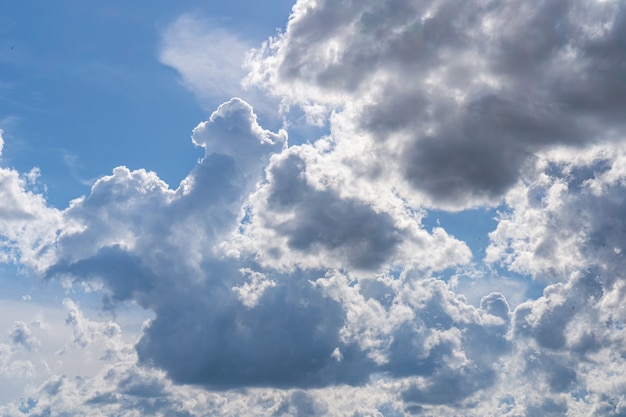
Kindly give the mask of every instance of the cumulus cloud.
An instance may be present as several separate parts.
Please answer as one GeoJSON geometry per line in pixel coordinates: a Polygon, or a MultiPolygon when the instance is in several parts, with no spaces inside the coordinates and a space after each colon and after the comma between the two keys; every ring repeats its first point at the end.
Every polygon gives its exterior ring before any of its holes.
{"type": "Polygon", "coordinates": [[[267,169],[267,181],[251,197],[240,237],[235,243],[255,254],[263,265],[279,269],[309,268],[327,268],[346,269],[356,273],[362,272],[383,271],[391,267],[406,268],[413,266],[426,270],[439,270],[467,263],[472,257],[465,243],[451,237],[440,227],[429,233],[421,227],[422,213],[411,208],[393,192],[387,191],[383,196],[363,193],[359,190],[350,191],[343,187],[343,178],[333,176],[331,164],[319,148],[312,145],[293,146],[273,157],[267,169]]]}
{"type": "Polygon", "coordinates": [[[541,404],[538,396],[527,404],[529,410],[547,410],[556,415],[580,407],[592,413],[617,416],[623,411],[612,386],[622,384],[623,359],[618,358],[622,351],[624,310],[615,301],[623,296],[623,270],[621,213],[623,206],[623,148],[613,145],[590,147],[585,151],[566,149],[544,153],[537,161],[532,173],[508,193],[506,199],[509,209],[502,212],[498,227],[490,235],[492,241],[486,260],[501,263],[512,270],[525,273],[549,284],[539,299],[520,304],[514,311],[512,335],[517,344],[521,380],[532,378],[549,394],[541,404]],[[609,384],[600,383],[601,378],[611,380],[609,384]],[[578,399],[576,392],[588,393],[578,399]]]}
{"type": "MultiPolygon", "coordinates": [[[[114,322],[89,320],[76,302],[65,300],[70,341],[57,353],[96,352],[103,370],[85,379],[54,374],[19,402],[0,407],[3,415],[103,414],[132,415],[139,409],[152,415],[366,416],[429,415],[621,415],[626,374],[624,285],[625,150],[619,131],[623,128],[625,11],[622,2],[424,2],[420,1],[344,2],[298,0],[285,31],[249,56],[247,84],[263,87],[289,105],[299,104],[312,120],[328,122],[328,133],[305,144],[288,146],[287,132],[263,129],[251,105],[239,97],[228,100],[192,131],[192,141],[206,152],[175,189],[151,172],[120,167],[95,182],[88,195],[73,200],[65,210],[50,209],[36,188],[37,170],[26,174],[0,167],[0,230],[3,261],[17,262],[48,279],[61,279],[102,289],[104,306],[113,312],[128,301],[152,312],[133,345],[123,341],[121,327],[114,322]],[[421,222],[432,207],[452,211],[486,205],[498,208],[497,226],[491,231],[485,259],[474,259],[467,244],[440,226],[427,230],[421,222]],[[528,300],[525,279],[544,289],[540,296],[528,300]],[[464,273],[477,283],[463,285],[464,273]]],[[[197,32],[198,22],[187,16],[178,20],[166,35],[161,60],[179,69],[190,89],[227,95],[238,70],[218,89],[216,80],[232,75],[215,70],[205,78],[194,54],[182,54],[190,41],[218,45],[200,60],[214,60],[226,48],[238,53],[246,46],[223,32],[197,32]]],[[[26,355],[40,348],[31,326],[19,320],[0,346],[0,370],[6,374],[30,373],[26,355]]],[[[239,59],[228,55],[226,69],[239,59]]]]}
{"type": "Polygon", "coordinates": [[[563,149],[542,155],[537,161],[534,172],[507,194],[506,201],[509,209],[502,212],[498,226],[490,235],[492,243],[487,250],[487,261],[500,262],[513,270],[534,275],[537,279],[550,280],[563,280],[570,274],[583,270],[600,269],[609,277],[620,276],[618,270],[623,264],[623,227],[620,213],[623,207],[624,153],[623,147],[611,146],[591,147],[584,152],[574,149],[563,149]]]}
{"type": "MultiPolygon", "coordinates": [[[[528,4],[521,2],[420,2],[408,0],[358,4],[323,1],[298,1],[284,33],[270,40],[251,57],[248,63],[251,72],[247,80],[306,108],[312,103],[322,104],[342,115],[334,123],[355,124],[359,134],[378,155],[378,163],[392,171],[394,180],[406,182],[411,189],[425,193],[436,205],[450,208],[497,201],[516,181],[535,152],[561,144],[584,144],[606,139],[623,126],[619,108],[624,95],[620,65],[626,52],[620,40],[624,31],[624,9],[621,2],[559,2],[528,4]]],[[[351,141],[351,137],[335,139],[351,141]]]]}
{"type": "Polygon", "coordinates": [[[29,173],[21,174],[13,169],[0,167],[0,249],[0,261],[18,262],[37,269],[43,268],[52,258],[52,246],[62,226],[62,220],[60,211],[47,206],[44,196],[37,192],[37,181],[40,171],[35,167],[29,173]]]}
{"type": "MultiPolygon", "coordinates": [[[[305,181],[306,162],[298,153],[313,152],[307,147],[284,150],[285,132],[273,133],[260,127],[249,104],[235,98],[221,106],[193,131],[193,143],[206,148],[206,155],[176,189],[171,189],[153,173],[116,168],[111,176],[98,179],[88,196],[75,200],[63,213],[64,223],[72,226],[57,237],[55,257],[45,276],[101,282],[105,289],[105,305],[113,308],[117,303],[132,299],[156,314],[148,324],[136,346],[139,363],[161,367],[174,382],[200,385],[219,390],[242,387],[311,388],[342,384],[357,386],[367,384],[372,375],[382,374],[405,379],[416,375],[438,381],[466,374],[475,362],[488,371],[493,358],[505,353],[507,320],[468,305],[446,290],[443,282],[430,280],[419,283],[424,275],[470,260],[467,246],[438,229],[431,234],[420,227],[419,218],[406,207],[374,207],[364,201],[342,196],[336,187],[320,188],[305,181]],[[493,337],[502,347],[483,352],[472,347],[473,339],[493,337]],[[379,323],[373,327],[363,326],[365,316],[379,323]],[[262,238],[263,233],[275,233],[276,241],[262,238]],[[438,246],[439,256],[424,249],[438,246]],[[306,261],[295,261],[291,252],[306,261]],[[264,177],[262,167],[270,162],[264,177]]],[[[68,304],[75,348],[85,348],[96,337],[72,303],[68,304]]],[[[475,392],[477,387],[461,391],[456,398],[461,400],[475,392]]],[[[492,378],[478,384],[486,387],[494,382],[492,378]]]]}
{"type": "MultiPolygon", "coordinates": [[[[363,381],[358,387],[338,386],[329,391],[324,389],[289,389],[251,388],[247,390],[207,391],[201,387],[175,385],[158,369],[138,365],[135,351],[130,345],[120,341],[120,329],[112,330],[111,322],[90,319],[75,302],[66,299],[67,323],[82,342],[74,347],[94,353],[102,350],[102,345],[110,345],[117,355],[102,356],[103,366],[98,373],[88,378],[54,375],[38,386],[29,387],[22,400],[0,406],[3,415],[11,416],[49,414],[114,414],[132,417],[138,408],[155,415],[195,415],[241,413],[246,415],[274,416],[295,414],[300,415],[344,415],[344,410],[351,410],[362,415],[384,415],[389,412],[402,412],[402,405],[394,392],[412,381],[401,367],[408,360],[392,356],[386,366],[394,371],[403,383],[380,376],[363,381]],[[393,363],[399,359],[403,363],[393,363]]],[[[461,332],[433,331],[426,337],[408,328],[413,320],[405,312],[400,319],[390,320],[406,326],[404,331],[413,334],[405,336],[402,344],[413,338],[417,344],[427,342],[418,356],[441,355],[443,362],[434,369],[423,361],[419,372],[423,375],[435,374],[435,384],[441,384],[456,373],[465,374],[467,369],[458,370],[458,358],[447,357],[447,354],[460,354],[453,351],[461,332]]],[[[415,303],[420,296],[425,303],[416,322],[434,320],[443,323],[455,321],[462,326],[461,320],[472,328],[472,324],[458,314],[459,303],[441,307],[449,310],[433,317],[426,306],[454,296],[435,281],[430,281],[416,290],[415,303]]],[[[340,277],[328,277],[316,284],[328,291],[339,291],[356,295],[359,291],[344,284],[340,277]]],[[[490,327],[501,327],[504,323],[486,310],[474,317],[490,327]]],[[[461,381],[458,385],[463,391],[452,395],[460,400],[473,390],[477,383],[470,383],[471,388],[461,381]]],[[[353,353],[346,350],[341,361],[353,360],[353,353]]],[[[394,349],[394,355],[404,355],[403,349],[394,349]]],[[[405,395],[410,396],[415,388],[409,388],[405,395]]],[[[493,303],[497,304],[498,296],[491,296],[493,303]]],[[[283,342],[279,339],[273,339],[275,345],[283,342]]],[[[386,326],[385,320],[379,320],[379,325],[386,326]]],[[[302,317],[288,320],[296,320],[302,323],[302,317]]]]}

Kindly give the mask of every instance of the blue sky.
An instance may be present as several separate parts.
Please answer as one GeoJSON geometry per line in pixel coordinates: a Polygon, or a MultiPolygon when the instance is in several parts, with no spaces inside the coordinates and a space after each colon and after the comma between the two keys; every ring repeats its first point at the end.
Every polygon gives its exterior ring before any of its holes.
{"type": "Polygon", "coordinates": [[[7,141],[3,156],[5,163],[24,171],[38,165],[49,191],[48,200],[57,207],[64,208],[69,200],[87,192],[89,183],[120,165],[158,171],[162,178],[175,185],[182,179],[200,155],[189,141],[190,128],[228,97],[209,97],[199,101],[180,82],[175,70],[161,63],[159,57],[164,32],[180,15],[189,14],[226,30],[235,29],[238,36],[252,44],[260,43],[285,24],[292,3],[284,1],[272,2],[271,7],[255,2],[192,2],[130,3],[118,2],[96,5],[68,1],[54,4],[32,3],[6,4],[2,6],[2,109],[4,135],[7,141]]]}
{"type": "Polygon", "coordinates": [[[240,416],[408,416],[412,415],[515,416],[625,416],[626,351],[624,292],[626,146],[624,141],[626,4],[622,0],[555,2],[473,2],[400,0],[372,2],[302,0],[262,2],[236,1],[15,3],[0,5],[0,414],[8,416],[75,415],[240,416]]]}

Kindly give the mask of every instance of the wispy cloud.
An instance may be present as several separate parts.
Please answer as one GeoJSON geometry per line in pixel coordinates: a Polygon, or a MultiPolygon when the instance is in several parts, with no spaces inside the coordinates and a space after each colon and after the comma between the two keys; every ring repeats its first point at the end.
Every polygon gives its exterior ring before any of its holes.
{"type": "Polygon", "coordinates": [[[220,26],[219,22],[206,18],[201,18],[191,15],[183,15],[171,24],[163,34],[159,54],[159,58],[162,63],[173,68],[180,74],[182,83],[201,100],[222,101],[242,94],[241,81],[247,72],[243,67],[247,53],[252,46],[246,40],[220,26]]]}

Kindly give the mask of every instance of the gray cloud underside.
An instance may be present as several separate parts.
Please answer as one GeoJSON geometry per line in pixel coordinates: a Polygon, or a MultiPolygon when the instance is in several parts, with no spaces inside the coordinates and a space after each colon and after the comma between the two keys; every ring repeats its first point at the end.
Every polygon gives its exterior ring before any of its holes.
{"type": "MultiPolygon", "coordinates": [[[[359,324],[350,322],[342,297],[363,298],[348,285],[348,278],[335,278],[333,296],[325,283],[331,281],[324,270],[316,269],[282,273],[262,268],[253,257],[232,258],[219,252],[218,241],[237,227],[239,209],[261,172],[253,173],[255,165],[244,156],[230,156],[231,144],[214,153],[217,134],[231,143],[239,132],[250,142],[239,146],[249,147],[275,146],[262,140],[273,135],[257,127],[249,106],[236,99],[220,107],[208,123],[194,130],[194,140],[207,146],[207,155],[174,192],[152,174],[120,168],[94,185],[91,195],[74,203],[64,214],[80,224],[79,231],[64,235],[58,243],[60,259],[45,272],[49,276],[71,276],[78,280],[101,280],[109,290],[107,304],[133,299],[156,314],[136,346],[140,362],[161,366],[174,381],[222,389],[250,386],[287,387],[321,387],[338,384],[361,385],[375,372],[395,376],[425,375],[446,379],[463,371],[448,363],[446,356],[463,354],[465,341],[488,335],[500,340],[506,330],[498,320],[495,330],[483,322],[488,313],[468,307],[473,313],[469,320],[451,317],[447,305],[460,303],[435,280],[415,289],[432,302],[413,305],[399,297],[410,282],[383,285],[396,294],[386,308],[373,297],[367,302],[393,316],[395,309],[408,309],[394,326],[382,322],[370,337],[373,348],[362,343],[358,333],[366,329],[348,329],[359,324]],[[235,288],[241,288],[250,277],[242,267],[274,283],[259,289],[254,303],[244,304],[235,288]],[[357,332],[346,338],[346,332],[357,332]]],[[[297,167],[304,162],[293,155],[273,167],[267,211],[278,214],[285,210],[295,211],[297,219],[275,226],[276,233],[287,237],[287,250],[309,252],[318,245],[342,254],[346,267],[364,270],[379,268],[391,257],[402,236],[388,213],[378,213],[362,202],[342,198],[332,192],[315,190],[298,180],[297,167]]],[[[488,369],[490,361],[477,357],[488,369]]],[[[481,356],[481,351],[472,351],[472,355],[481,356]]]]}
{"type": "MultiPolygon", "coordinates": [[[[329,114],[329,135],[310,144],[286,147],[286,132],[263,130],[247,102],[232,98],[195,129],[191,140],[207,152],[177,189],[170,189],[155,173],[118,167],[64,211],[53,210],[31,189],[36,173],[21,176],[13,170],[0,168],[0,209],[5,261],[17,261],[49,278],[103,283],[107,309],[131,300],[154,313],[133,350],[113,349],[109,355],[125,359],[91,381],[55,377],[34,391],[31,399],[4,414],[53,415],[100,407],[124,416],[139,408],[156,415],[240,414],[245,415],[463,415],[467,416],[624,415],[623,388],[626,382],[624,284],[626,154],[621,135],[626,98],[624,2],[540,2],[306,1],[297,2],[286,32],[250,57],[248,81],[308,110],[319,105],[329,114]],[[438,227],[429,232],[420,225],[423,207],[459,208],[499,204],[498,224],[490,236],[483,267],[521,274],[546,286],[541,297],[511,307],[502,294],[488,291],[478,307],[452,291],[453,285],[438,278],[449,268],[473,266],[468,246],[438,227]],[[193,404],[183,388],[192,390],[198,400],[193,404]]],[[[0,369],[8,369],[9,360],[39,346],[25,322],[17,322],[0,348],[0,369]]],[[[89,338],[77,334],[75,343],[87,346],[89,338]]],[[[77,328],[80,316],[75,312],[68,324],[77,328]]]]}
{"type": "Polygon", "coordinates": [[[623,2],[552,1],[529,4],[523,1],[501,2],[411,1],[413,0],[353,3],[324,1],[299,1],[285,33],[254,55],[249,64],[252,70],[247,82],[260,85],[297,103],[317,102],[342,111],[360,127],[363,137],[371,137],[381,152],[380,158],[395,158],[398,175],[415,189],[427,193],[436,204],[446,207],[467,206],[468,202],[494,202],[515,183],[528,160],[538,151],[561,144],[582,145],[610,138],[623,127],[626,89],[623,82],[624,72],[626,22],[623,2]],[[401,143],[393,139],[402,135],[401,143]]]}
{"type": "MultiPolygon", "coordinates": [[[[305,253],[312,247],[332,248],[342,254],[346,267],[361,270],[358,281],[346,273],[315,268],[280,271],[262,265],[248,252],[226,255],[218,243],[238,229],[240,220],[254,224],[257,211],[239,212],[261,172],[228,153],[228,147],[219,154],[209,152],[177,190],[171,190],[153,174],[117,168],[112,176],[101,179],[86,198],[75,201],[63,216],[73,227],[60,235],[56,251],[57,261],[46,270],[49,277],[70,276],[77,280],[99,280],[108,288],[107,303],[112,308],[121,301],[134,300],[156,313],[136,347],[140,365],[154,365],[166,371],[171,380],[219,390],[247,387],[322,389],[329,386],[367,387],[376,375],[405,381],[398,390],[407,412],[476,408],[475,416],[492,407],[502,407],[521,389],[532,392],[533,383],[538,384],[544,400],[522,399],[510,411],[524,407],[528,413],[562,413],[581,389],[590,391],[584,398],[589,409],[619,410],[611,402],[620,394],[608,388],[598,396],[591,389],[601,376],[589,372],[590,363],[619,364],[623,338],[621,301],[623,288],[617,272],[621,259],[621,155],[600,151],[570,163],[564,155],[546,156],[555,162],[537,167],[536,173],[509,195],[510,213],[505,213],[493,235],[489,256],[511,266],[542,276],[541,262],[530,261],[517,241],[529,246],[531,256],[552,258],[551,283],[540,299],[523,303],[511,311],[502,294],[487,295],[477,309],[451,292],[443,281],[427,278],[421,271],[408,269],[398,277],[370,271],[383,270],[403,239],[408,239],[390,213],[380,213],[355,200],[309,186],[303,179],[304,158],[292,153],[272,163],[267,175],[265,216],[296,212],[295,221],[276,225],[276,233],[289,241],[287,250],[305,253]],[[586,237],[574,243],[580,256],[571,260],[557,245],[582,232],[586,237]],[[245,304],[238,289],[254,280],[273,283],[248,287],[256,295],[245,304]],[[364,241],[363,250],[372,250],[372,262],[365,262],[353,242],[364,241]],[[559,216],[535,216],[527,204],[539,213],[552,211],[559,216]],[[564,237],[550,246],[550,236],[558,232],[564,237]],[[352,234],[357,221],[369,223],[352,234]],[[513,381],[509,389],[500,387],[504,379],[513,381]],[[525,214],[538,221],[530,228],[525,214]],[[582,259],[588,272],[579,272],[582,259]],[[391,234],[376,236],[378,228],[391,234]],[[320,215],[319,228],[311,226],[320,215]],[[527,192],[529,199],[517,198],[527,192]],[[558,200],[549,200],[558,191],[558,200]]],[[[120,376],[115,392],[93,394],[84,404],[120,407],[123,403],[163,412],[170,402],[159,402],[170,390],[159,376],[135,380],[120,376]]],[[[260,139],[272,137],[269,132],[256,129],[250,108],[241,101],[230,101],[204,128],[216,134],[231,134],[234,121],[239,122],[236,132],[247,132],[250,146],[277,147],[260,139]]],[[[276,405],[274,416],[296,410],[318,416],[331,407],[316,397],[294,396],[293,401],[276,405]]],[[[25,349],[34,345],[26,326],[17,323],[11,335],[12,343],[25,349]]],[[[61,380],[40,391],[40,403],[69,389],[71,383],[61,380]]],[[[212,140],[196,138],[197,142],[209,144],[212,140]]]]}

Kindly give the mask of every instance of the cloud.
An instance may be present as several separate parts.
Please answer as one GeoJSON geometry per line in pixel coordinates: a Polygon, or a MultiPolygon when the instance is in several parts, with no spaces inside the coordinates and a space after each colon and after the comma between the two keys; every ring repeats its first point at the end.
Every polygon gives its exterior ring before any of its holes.
{"type": "MultiPolygon", "coordinates": [[[[426,279],[430,270],[437,270],[468,261],[470,254],[466,246],[440,230],[428,233],[420,227],[419,220],[405,206],[376,207],[350,196],[342,196],[336,187],[320,188],[303,179],[314,150],[308,147],[285,149],[286,135],[261,129],[249,104],[234,98],[217,109],[206,122],[201,123],[193,130],[193,143],[205,148],[205,155],[177,189],[171,189],[153,173],[121,167],[94,183],[90,195],[74,200],[62,214],[66,226],[55,243],[55,258],[45,273],[46,277],[101,283],[105,289],[104,303],[109,309],[131,299],[156,315],[146,326],[136,347],[139,364],[161,368],[172,381],[220,390],[247,387],[314,389],[337,385],[363,386],[377,373],[399,378],[419,377],[434,384],[468,372],[469,363],[479,362],[488,374],[492,359],[508,351],[502,339],[509,322],[455,298],[440,281],[426,279]],[[271,243],[257,234],[273,232],[286,242],[275,263],[265,261],[275,247],[237,245],[246,241],[271,243]],[[471,346],[477,338],[493,339],[496,347],[485,352],[471,346]],[[413,250],[440,244],[440,254],[414,254],[413,250]],[[377,322],[375,327],[363,326],[365,316],[377,322]],[[289,260],[295,254],[308,261],[301,263],[289,260]],[[273,223],[283,215],[292,218],[280,223],[273,223]],[[394,278],[392,269],[401,268],[394,278]]],[[[68,304],[74,336],[70,349],[85,349],[101,332],[118,333],[116,325],[90,327],[72,303],[68,304]]],[[[459,392],[459,401],[472,394],[478,387],[459,392]]],[[[150,382],[148,391],[160,392],[161,384],[150,382]]],[[[491,385],[493,380],[484,380],[480,387],[491,385]]]]}
{"type": "Polygon", "coordinates": [[[3,250],[0,254],[0,261],[19,262],[27,266],[35,268],[43,268],[52,256],[52,245],[62,225],[61,215],[59,211],[48,206],[43,195],[37,192],[37,179],[40,171],[35,167],[29,173],[21,174],[14,169],[0,167],[0,236],[0,246],[3,250]]]}
{"type": "Polygon", "coordinates": [[[27,324],[21,321],[14,322],[14,324],[10,334],[10,339],[14,346],[21,346],[27,350],[31,350],[40,344],[37,338],[33,336],[27,324]]]}
{"type": "Polygon", "coordinates": [[[542,155],[535,165],[533,174],[508,193],[506,199],[509,210],[502,212],[497,228],[490,234],[491,244],[487,251],[487,260],[491,262],[501,262],[512,270],[533,275],[539,279],[550,280],[562,280],[577,271],[599,268],[607,276],[619,275],[616,269],[623,264],[623,228],[620,212],[623,207],[624,151],[622,147],[604,145],[590,148],[583,152],[577,149],[562,149],[542,155]]]}
{"type": "Polygon", "coordinates": [[[182,82],[192,91],[201,98],[209,98],[215,100],[225,100],[241,93],[241,80],[245,75],[243,64],[250,45],[236,35],[220,27],[218,22],[200,18],[187,14],[180,17],[169,26],[163,34],[159,57],[160,61],[178,71],[182,78],[182,82]]]}
{"type": "MultiPolygon", "coordinates": [[[[100,372],[79,378],[54,371],[42,385],[30,387],[23,401],[0,406],[2,415],[102,414],[131,416],[139,410],[152,415],[470,415],[621,415],[626,380],[624,252],[625,154],[622,136],[624,6],[619,2],[420,2],[401,0],[378,2],[300,1],[295,6],[286,31],[249,56],[247,83],[263,87],[289,105],[299,104],[312,119],[326,118],[328,132],[308,143],[289,146],[285,129],[275,132],[262,128],[250,103],[238,97],[226,101],[192,131],[192,141],[206,152],[175,189],[153,172],[118,167],[94,183],[89,194],[73,200],[65,210],[50,209],[37,189],[37,169],[26,174],[0,167],[0,228],[4,258],[44,277],[101,289],[105,309],[114,313],[126,303],[135,303],[152,313],[133,342],[124,341],[121,325],[111,320],[91,320],[75,301],[65,300],[69,340],[58,352],[59,358],[78,353],[101,363],[100,372]],[[497,227],[491,232],[485,259],[473,259],[468,245],[440,226],[426,231],[421,221],[433,207],[451,211],[486,205],[498,208],[497,227]],[[541,295],[530,300],[522,291],[531,286],[544,288],[541,295]]],[[[203,66],[227,50],[225,68],[233,69],[244,46],[224,31],[200,29],[199,22],[186,15],[165,34],[162,60],[180,71],[188,87],[201,94],[228,95],[241,72],[209,71],[205,82],[203,66]],[[198,60],[188,52],[195,43],[216,46],[198,60]]],[[[18,320],[0,346],[0,371],[25,378],[38,367],[30,359],[45,345],[33,325],[18,320]]]]}
{"type": "Polygon", "coordinates": [[[328,160],[324,150],[312,145],[292,146],[272,158],[266,171],[268,180],[252,195],[240,236],[234,241],[240,248],[256,254],[258,260],[264,265],[279,269],[309,268],[333,268],[350,270],[352,273],[382,271],[394,266],[405,268],[412,266],[424,269],[439,270],[467,263],[472,256],[466,245],[450,236],[442,228],[435,228],[431,234],[421,227],[421,214],[413,210],[401,199],[388,190],[376,195],[344,187],[342,173],[335,176],[333,162],[328,160]],[[428,254],[423,250],[428,247],[428,254]]]}
{"type": "MultiPolygon", "coordinates": [[[[341,410],[353,410],[364,415],[383,415],[384,410],[400,410],[403,406],[398,403],[394,393],[399,388],[394,382],[372,379],[363,382],[358,388],[340,385],[330,390],[320,389],[309,389],[305,391],[296,389],[251,388],[247,390],[208,391],[201,387],[174,385],[164,373],[152,367],[138,366],[135,351],[130,344],[121,343],[120,330],[111,331],[112,322],[90,319],[75,302],[66,299],[65,306],[68,311],[68,324],[84,343],[74,344],[77,354],[89,356],[101,351],[106,344],[115,351],[116,355],[100,356],[102,366],[99,372],[89,377],[75,377],[54,375],[38,386],[29,388],[22,400],[0,406],[3,415],[11,416],[66,413],[70,415],[99,413],[129,416],[141,409],[154,415],[180,415],[184,416],[236,412],[246,415],[277,416],[292,413],[307,415],[343,415],[341,410]]],[[[441,336],[427,338],[430,351],[438,350],[440,342],[447,346],[454,338],[442,332],[441,336]]],[[[434,298],[451,296],[440,292],[442,288],[434,281],[426,285],[434,298]]],[[[284,322],[303,321],[302,317],[290,318],[288,314],[284,322]]],[[[342,360],[350,360],[350,352],[345,351],[342,360]]],[[[438,383],[443,383],[438,371],[434,371],[438,383]]],[[[282,339],[273,339],[280,349],[282,339]]],[[[458,320],[462,318],[450,310],[450,314],[458,320]]],[[[466,395],[463,391],[455,395],[461,399],[466,395]]],[[[449,377],[454,370],[448,368],[445,372],[449,377]]],[[[256,358],[264,357],[262,352],[256,352],[256,358]]],[[[260,317],[259,323],[266,322],[267,317],[260,317]]],[[[424,369],[422,375],[427,375],[432,370],[424,369]]],[[[422,314],[431,315],[425,307],[422,314]]],[[[465,382],[457,382],[465,390],[465,382]]],[[[222,359],[229,360],[227,356],[221,355],[222,359]]],[[[238,365],[230,363],[230,369],[238,365]]]]}
{"type": "MultiPolygon", "coordinates": [[[[522,2],[500,3],[415,2],[406,1],[336,5],[331,2],[298,1],[284,33],[269,41],[250,57],[248,83],[265,87],[268,91],[307,108],[313,103],[322,104],[341,114],[332,123],[353,125],[360,137],[378,157],[377,163],[392,171],[386,175],[426,195],[432,205],[448,208],[470,207],[477,204],[497,202],[516,182],[535,153],[561,144],[580,145],[608,139],[624,125],[618,109],[624,96],[619,63],[626,52],[620,40],[624,31],[624,9],[620,2],[557,2],[528,5],[522,2]]],[[[335,141],[352,141],[350,137],[335,135],[335,141]]]]}

